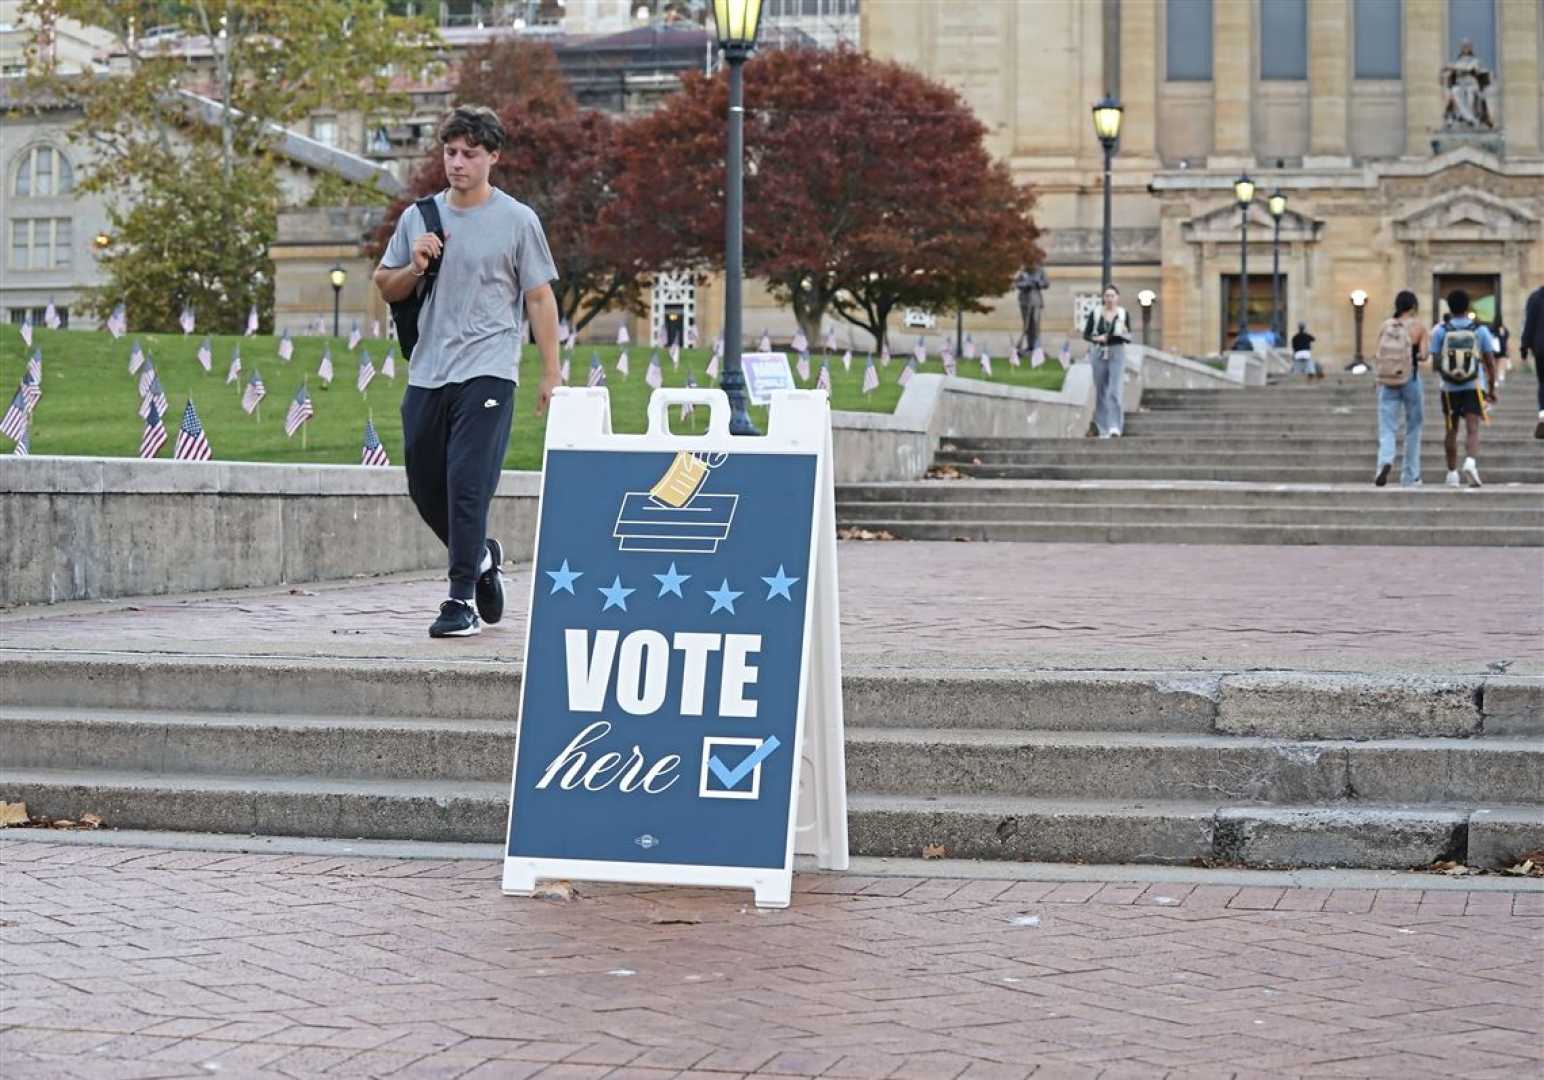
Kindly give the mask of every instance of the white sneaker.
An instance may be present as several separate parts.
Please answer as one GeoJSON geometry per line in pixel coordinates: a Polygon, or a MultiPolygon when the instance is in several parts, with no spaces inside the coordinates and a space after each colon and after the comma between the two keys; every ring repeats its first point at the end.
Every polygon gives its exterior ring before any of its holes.
{"type": "Polygon", "coordinates": [[[1121,437],[1122,433],[1120,429],[1113,429],[1110,433],[1110,437],[1117,438],[1121,437]]]}
{"type": "Polygon", "coordinates": [[[1482,482],[1478,472],[1476,463],[1473,458],[1466,458],[1461,471],[1462,471],[1463,480],[1471,487],[1478,488],[1482,487],[1482,482]]]}
{"type": "Polygon", "coordinates": [[[1462,487],[1459,472],[1455,470],[1446,472],[1445,487],[1455,488],[1462,487]]]}

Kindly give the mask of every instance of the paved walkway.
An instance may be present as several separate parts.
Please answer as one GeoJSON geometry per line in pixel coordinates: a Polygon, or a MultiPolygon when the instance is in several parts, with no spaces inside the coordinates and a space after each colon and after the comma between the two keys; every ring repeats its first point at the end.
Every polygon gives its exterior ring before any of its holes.
{"type": "MultiPolygon", "coordinates": [[[[939,667],[1288,667],[1359,670],[1484,671],[1489,663],[1510,661],[1512,672],[1544,673],[1544,550],[1490,549],[1469,555],[1451,548],[1308,547],[850,542],[839,545],[844,654],[850,662],[939,667]]],[[[474,640],[431,643],[425,632],[443,588],[438,575],[413,575],[338,584],[25,609],[0,614],[0,648],[108,651],[519,660],[531,571],[525,566],[513,572],[507,619],[474,640]]]]}
{"type": "Polygon", "coordinates": [[[1544,893],[1026,882],[804,874],[790,910],[760,913],[739,892],[586,886],[572,902],[517,900],[499,895],[496,864],[194,852],[0,841],[0,1063],[8,1080],[48,1077],[144,1078],[181,1076],[470,1078],[735,1076],[930,1077],[1522,1077],[1544,1068],[1544,893]]]}

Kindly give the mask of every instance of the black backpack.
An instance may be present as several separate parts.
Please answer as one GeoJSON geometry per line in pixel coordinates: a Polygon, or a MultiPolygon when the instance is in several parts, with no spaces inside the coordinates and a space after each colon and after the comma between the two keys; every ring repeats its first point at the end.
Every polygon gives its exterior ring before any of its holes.
{"type": "MultiPolygon", "coordinates": [[[[427,301],[432,290],[444,254],[430,261],[424,275],[416,281],[414,289],[406,298],[388,304],[404,359],[410,363],[418,338],[418,319],[422,307],[427,301]]],[[[427,230],[438,236],[443,244],[445,238],[438,210],[433,195],[415,201],[427,230]]]]}

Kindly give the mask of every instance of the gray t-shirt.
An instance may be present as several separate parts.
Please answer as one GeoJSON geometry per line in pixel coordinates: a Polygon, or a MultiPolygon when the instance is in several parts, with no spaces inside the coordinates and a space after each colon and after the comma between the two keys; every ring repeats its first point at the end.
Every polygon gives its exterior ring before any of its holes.
{"type": "MultiPolygon", "coordinates": [[[[446,191],[434,196],[447,240],[436,283],[419,316],[419,337],[410,359],[408,385],[430,389],[487,375],[517,381],[520,347],[523,340],[523,293],[556,279],[557,273],[541,223],[533,209],[495,188],[482,206],[462,211],[448,205],[446,191]]],[[[410,264],[413,242],[427,230],[417,206],[409,206],[402,215],[380,265],[390,270],[410,264]]]]}

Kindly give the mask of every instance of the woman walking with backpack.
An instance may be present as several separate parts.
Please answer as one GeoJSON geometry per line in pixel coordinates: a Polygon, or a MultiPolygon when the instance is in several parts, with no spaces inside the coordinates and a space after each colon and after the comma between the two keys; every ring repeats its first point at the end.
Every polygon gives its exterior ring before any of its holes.
{"type": "Polygon", "coordinates": [[[1396,447],[1396,429],[1401,408],[1405,415],[1405,434],[1401,484],[1407,487],[1421,484],[1421,434],[1423,419],[1422,388],[1419,373],[1419,363],[1426,350],[1427,330],[1417,319],[1418,301],[1413,291],[1403,290],[1396,296],[1393,316],[1383,323],[1379,331],[1373,365],[1377,382],[1378,418],[1378,453],[1374,485],[1385,486],[1391,473],[1396,447]]]}

